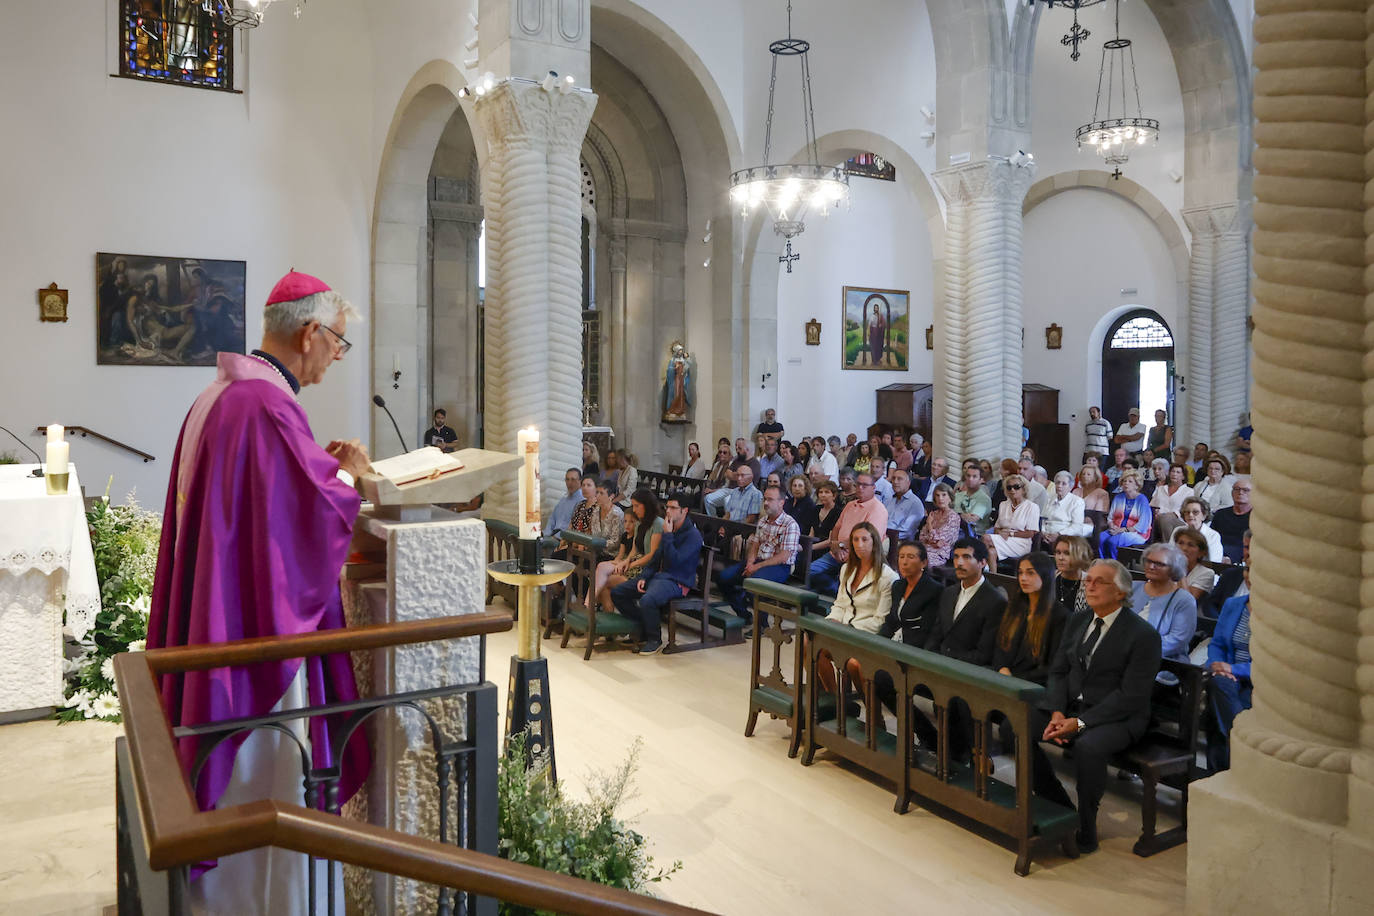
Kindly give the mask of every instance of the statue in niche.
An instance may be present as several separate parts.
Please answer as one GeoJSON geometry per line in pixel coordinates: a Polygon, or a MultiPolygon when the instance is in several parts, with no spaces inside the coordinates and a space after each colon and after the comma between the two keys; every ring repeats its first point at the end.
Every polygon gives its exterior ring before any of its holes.
{"type": "Polygon", "coordinates": [[[665,369],[662,393],[662,421],[666,423],[690,423],[689,415],[694,399],[692,357],[680,341],[674,341],[670,348],[670,355],[665,369]]]}

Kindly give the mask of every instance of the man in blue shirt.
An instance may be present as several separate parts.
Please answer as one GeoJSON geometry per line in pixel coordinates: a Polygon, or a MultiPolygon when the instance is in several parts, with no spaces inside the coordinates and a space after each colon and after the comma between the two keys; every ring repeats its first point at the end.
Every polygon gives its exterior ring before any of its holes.
{"type": "Polygon", "coordinates": [[[567,488],[567,493],[556,505],[545,526],[544,533],[545,537],[554,535],[570,525],[575,508],[585,499],[580,489],[581,481],[581,471],[576,468],[569,468],[565,473],[565,484],[567,488]]]}
{"type": "Polygon", "coordinates": [[[685,596],[695,584],[703,546],[703,538],[690,519],[681,494],[675,491],[667,498],[661,539],[657,557],[647,565],[641,575],[611,588],[611,599],[617,611],[624,616],[639,623],[642,630],[641,655],[654,654],[661,649],[661,614],[671,601],[685,596]]]}
{"type": "Polygon", "coordinates": [[[762,494],[753,484],[753,472],[747,464],[739,467],[736,473],[736,488],[725,491],[726,495],[724,501],[725,516],[728,520],[756,524],[762,505],[762,494]]]}
{"type": "Polygon", "coordinates": [[[899,532],[899,540],[914,540],[917,531],[926,514],[923,503],[910,488],[910,477],[907,471],[900,469],[895,469],[889,472],[893,489],[893,497],[885,503],[888,509],[888,528],[899,532]]]}
{"type": "Polygon", "coordinates": [[[770,436],[763,436],[763,450],[757,457],[760,486],[765,482],[769,474],[782,471],[784,464],[784,460],[778,452],[778,440],[770,436]]]}

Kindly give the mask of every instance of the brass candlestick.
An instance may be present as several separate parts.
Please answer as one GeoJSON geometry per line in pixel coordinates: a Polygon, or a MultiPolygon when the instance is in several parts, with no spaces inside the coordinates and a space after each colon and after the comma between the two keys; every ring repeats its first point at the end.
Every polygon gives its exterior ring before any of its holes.
{"type": "Polygon", "coordinates": [[[48,473],[44,474],[47,495],[65,495],[68,491],[70,472],[59,473],[61,474],[48,473]]]}
{"type": "Polygon", "coordinates": [[[528,730],[528,750],[532,767],[547,765],[550,779],[556,779],[551,706],[547,662],[540,654],[542,589],[566,578],[573,570],[573,564],[565,561],[543,560],[537,557],[538,541],[530,540],[520,543],[525,555],[519,559],[500,561],[489,564],[488,573],[499,582],[517,587],[517,652],[512,658],[507,700],[507,739],[528,730]]]}

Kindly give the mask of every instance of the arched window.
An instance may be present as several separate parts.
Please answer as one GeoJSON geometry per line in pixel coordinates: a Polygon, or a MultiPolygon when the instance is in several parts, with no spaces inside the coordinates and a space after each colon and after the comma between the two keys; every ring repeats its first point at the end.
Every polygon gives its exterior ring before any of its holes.
{"type": "Polygon", "coordinates": [[[1125,349],[1143,349],[1173,346],[1174,342],[1169,329],[1154,315],[1138,314],[1119,325],[1111,337],[1109,347],[1114,350],[1125,349]]]}
{"type": "Polygon", "coordinates": [[[233,28],[225,23],[222,7],[230,4],[219,2],[207,3],[196,0],[121,0],[119,75],[129,77],[212,89],[233,90],[233,28]]]}

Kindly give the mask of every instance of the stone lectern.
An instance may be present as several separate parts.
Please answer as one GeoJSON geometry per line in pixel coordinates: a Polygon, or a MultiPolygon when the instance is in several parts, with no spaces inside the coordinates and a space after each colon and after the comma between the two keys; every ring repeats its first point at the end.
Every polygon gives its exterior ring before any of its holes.
{"type": "MultiPolygon", "coordinates": [[[[486,537],[481,520],[464,519],[433,504],[469,501],[501,479],[512,479],[521,461],[515,454],[465,448],[455,454],[465,467],[441,478],[400,485],[371,474],[359,480],[365,502],[357,520],[341,587],[348,625],[399,622],[483,611],[486,591],[486,537]]],[[[375,715],[368,724],[373,760],[368,783],[349,805],[346,815],[407,833],[438,839],[439,806],[432,738],[426,721],[414,711],[392,710],[375,715]]],[[[353,654],[360,695],[367,697],[483,681],[485,675],[479,636],[353,654]]],[[[433,886],[350,868],[344,869],[350,911],[388,914],[435,913],[438,892],[433,886]]],[[[428,701],[426,707],[449,741],[466,735],[466,700],[461,696],[428,701]]]]}

